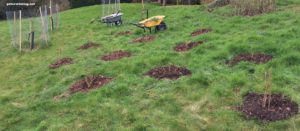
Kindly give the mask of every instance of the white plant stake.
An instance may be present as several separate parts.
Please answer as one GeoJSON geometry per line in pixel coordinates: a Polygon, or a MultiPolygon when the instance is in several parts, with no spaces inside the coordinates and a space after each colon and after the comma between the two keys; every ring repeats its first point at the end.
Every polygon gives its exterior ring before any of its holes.
{"type": "Polygon", "coordinates": [[[19,14],[19,20],[20,18],[19,23],[19,29],[20,27],[19,36],[19,48],[21,49],[19,49],[21,53],[22,49],[22,12],[20,9],[19,14]]]}

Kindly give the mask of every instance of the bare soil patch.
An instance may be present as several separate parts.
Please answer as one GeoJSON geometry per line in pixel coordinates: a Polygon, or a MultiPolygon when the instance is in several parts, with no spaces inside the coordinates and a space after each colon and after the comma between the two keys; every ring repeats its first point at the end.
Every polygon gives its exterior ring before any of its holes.
{"type": "Polygon", "coordinates": [[[120,32],[116,33],[116,36],[122,36],[131,35],[133,33],[129,31],[122,31],[124,32],[120,32]]]}
{"type": "Polygon", "coordinates": [[[243,104],[239,107],[238,106],[238,110],[244,114],[247,118],[256,118],[260,120],[267,121],[275,121],[280,120],[287,119],[297,114],[298,112],[298,107],[297,103],[292,101],[287,97],[281,94],[272,94],[267,96],[272,96],[270,97],[266,97],[269,99],[265,99],[267,103],[264,108],[264,94],[248,93],[244,98],[243,104]]]}
{"type": "Polygon", "coordinates": [[[86,49],[99,47],[100,45],[93,42],[88,42],[84,44],[78,48],[76,49],[79,50],[86,50],[86,49]]]}
{"type": "Polygon", "coordinates": [[[178,52],[184,52],[189,50],[193,48],[198,46],[199,45],[203,43],[202,41],[198,41],[200,42],[195,42],[183,43],[178,45],[174,47],[174,50],[178,52]]]}
{"type": "Polygon", "coordinates": [[[51,69],[55,69],[60,67],[64,65],[73,64],[73,59],[68,57],[60,59],[59,59],[55,62],[49,65],[50,70],[51,69]]]}
{"type": "Polygon", "coordinates": [[[99,88],[112,81],[112,78],[103,76],[101,75],[93,75],[91,76],[87,76],[80,80],[79,80],[70,87],[69,90],[71,94],[81,91],[81,92],[85,92],[91,89],[99,88]]]}
{"type": "Polygon", "coordinates": [[[192,36],[196,36],[204,34],[212,31],[212,29],[201,29],[197,30],[191,33],[192,36]]]}
{"type": "Polygon", "coordinates": [[[110,61],[117,60],[121,59],[125,57],[130,57],[131,55],[131,53],[126,51],[118,50],[120,51],[115,51],[106,55],[105,55],[100,58],[105,61],[110,61]]]}
{"type": "Polygon", "coordinates": [[[234,65],[242,61],[247,61],[257,63],[255,64],[265,63],[269,61],[273,58],[273,56],[265,54],[259,53],[252,54],[248,53],[243,53],[245,54],[240,54],[234,57],[234,58],[227,62],[227,64],[232,65],[234,65]]]}
{"type": "Polygon", "coordinates": [[[155,68],[151,70],[144,74],[149,76],[152,77],[153,77],[157,79],[165,79],[163,78],[170,79],[177,79],[182,76],[189,75],[193,74],[191,72],[191,71],[183,67],[178,67],[174,65],[170,65],[172,66],[164,66],[155,68]]]}
{"type": "Polygon", "coordinates": [[[134,43],[143,43],[153,41],[155,38],[155,36],[152,36],[148,35],[150,36],[145,36],[137,38],[131,41],[134,43]]]}

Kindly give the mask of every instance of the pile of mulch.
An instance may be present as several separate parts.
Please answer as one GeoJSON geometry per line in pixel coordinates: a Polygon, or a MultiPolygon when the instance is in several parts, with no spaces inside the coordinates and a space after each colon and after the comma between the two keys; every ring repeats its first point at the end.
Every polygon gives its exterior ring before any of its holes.
{"type": "Polygon", "coordinates": [[[76,49],[79,50],[86,50],[86,49],[99,47],[100,45],[93,42],[88,42],[78,48],[76,49]]]}
{"type": "Polygon", "coordinates": [[[151,70],[144,74],[149,76],[152,77],[153,77],[157,79],[165,79],[163,78],[170,79],[177,79],[182,76],[189,75],[191,75],[191,71],[187,69],[182,67],[178,67],[174,65],[170,65],[172,66],[164,66],[155,68],[151,70]]]}
{"type": "Polygon", "coordinates": [[[201,29],[197,30],[191,33],[192,36],[196,36],[207,33],[212,31],[212,29],[201,29]]]}
{"type": "Polygon", "coordinates": [[[131,41],[134,43],[143,43],[153,41],[155,38],[155,36],[152,36],[148,35],[150,36],[145,36],[137,38],[131,41]]]}
{"type": "Polygon", "coordinates": [[[265,107],[263,107],[263,104],[264,94],[248,93],[244,98],[243,104],[240,107],[236,108],[241,112],[248,118],[256,118],[260,120],[267,121],[275,121],[280,120],[287,119],[297,114],[298,112],[298,107],[297,103],[292,101],[287,97],[281,94],[272,94],[267,96],[271,96],[272,97],[265,97],[269,99],[266,99],[267,103],[265,107]],[[269,100],[270,100],[270,105],[268,104],[269,100]]]}
{"type": "Polygon", "coordinates": [[[71,94],[81,91],[81,92],[85,92],[91,89],[99,88],[112,81],[112,78],[99,75],[94,75],[90,76],[87,76],[73,84],[69,89],[69,90],[71,94]]]}
{"type": "Polygon", "coordinates": [[[122,31],[124,32],[120,32],[116,33],[116,36],[122,36],[131,35],[133,33],[129,31],[122,31]]]}
{"type": "Polygon", "coordinates": [[[126,57],[130,57],[131,55],[131,53],[126,51],[118,50],[120,51],[115,51],[106,55],[102,56],[101,59],[105,61],[111,61],[120,59],[126,57]]]}
{"type": "Polygon", "coordinates": [[[73,64],[73,59],[68,57],[60,59],[53,63],[49,65],[50,70],[51,69],[55,69],[60,67],[64,65],[73,64]]]}
{"type": "Polygon", "coordinates": [[[198,42],[194,42],[184,43],[180,44],[175,47],[174,48],[175,51],[180,52],[184,52],[189,50],[203,43],[204,42],[200,41],[198,42]]]}
{"type": "Polygon", "coordinates": [[[234,58],[227,62],[227,64],[232,65],[234,65],[242,61],[247,61],[257,63],[255,64],[265,63],[271,60],[272,60],[273,56],[265,54],[259,53],[252,54],[248,53],[242,53],[244,54],[240,54],[234,57],[234,58]]]}

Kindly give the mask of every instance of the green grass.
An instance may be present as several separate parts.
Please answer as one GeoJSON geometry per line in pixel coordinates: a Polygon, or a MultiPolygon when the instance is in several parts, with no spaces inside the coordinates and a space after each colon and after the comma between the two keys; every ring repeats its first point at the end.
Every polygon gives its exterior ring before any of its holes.
{"type": "Polygon", "coordinates": [[[214,130],[300,130],[300,119],[298,115],[290,119],[264,124],[256,120],[247,120],[238,112],[229,109],[230,106],[237,106],[241,104],[243,95],[248,92],[263,92],[264,73],[267,69],[272,68],[273,85],[272,92],[282,93],[290,97],[300,105],[300,27],[300,3],[293,5],[282,3],[277,12],[252,17],[228,16],[222,12],[231,11],[227,6],[216,10],[209,14],[204,6],[182,6],[162,7],[154,5],[146,5],[150,10],[150,15],[167,15],[165,20],[168,25],[168,30],[154,34],[157,37],[155,41],[143,44],[132,44],[131,40],[143,35],[142,30],[129,24],[140,20],[141,4],[122,4],[125,23],[120,27],[109,27],[99,23],[89,24],[90,20],[100,14],[101,6],[95,6],[86,7],[65,11],[60,14],[61,24],[61,29],[51,33],[51,47],[21,54],[15,49],[11,48],[9,32],[6,21],[0,22],[0,118],[0,130],[94,130],[98,129],[105,130],[214,130]],[[92,90],[87,93],[77,93],[65,99],[54,101],[53,97],[64,93],[70,86],[83,75],[90,75],[99,74],[115,78],[112,82],[99,89],[92,90]],[[192,71],[192,75],[183,77],[176,81],[168,80],[158,80],[142,75],[154,67],[173,64],[186,67],[192,71]],[[256,65],[252,63],[243,62],[233,67],[226,66],[225,61],[242,52],[265,52],[274,56],[273,60],[265,64],[256,65]],[[99,60],[99,56],[120,49],[127,50],[133,53],[133,57],[122,59],[118,61],[106,62],[99,60]],[[177,53],[172,50],[177,43],[188,41],[197,41],[206,40],[205,44],[201,45],[186,53],[177,53]],[[75,63],[53,70],[48,69],[49,64],[61,57],[73,57],[75,63]],[[88,41],[92,41],[101,44],[100,48],[79,51],[75,49],[88,41]],[[214,32],[191,38],[190,33],[200,28],[212,28],[214,32]],[[134,35],[116,37],[112,34],[117,32],[131,30],[134,35]],[[240,93],[234,93],[234,88],[240,88],[240,93]],[[254,74],[249,73],[250,68],[255,70],[254,74]]]}

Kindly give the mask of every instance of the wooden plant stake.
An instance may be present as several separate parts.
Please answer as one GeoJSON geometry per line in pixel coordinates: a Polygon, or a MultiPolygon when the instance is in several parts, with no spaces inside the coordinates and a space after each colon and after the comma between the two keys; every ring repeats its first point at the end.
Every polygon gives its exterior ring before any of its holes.
{"type": "Polygon", "coordinates": [[[53,13],[52,10],[53,12],[52,7],[52,0],[50,0],[50,8],[49,6],[50,10],[50,14],[51,26],[51,31],[55,30],[54,29],[53,17],[53,13]]]}

